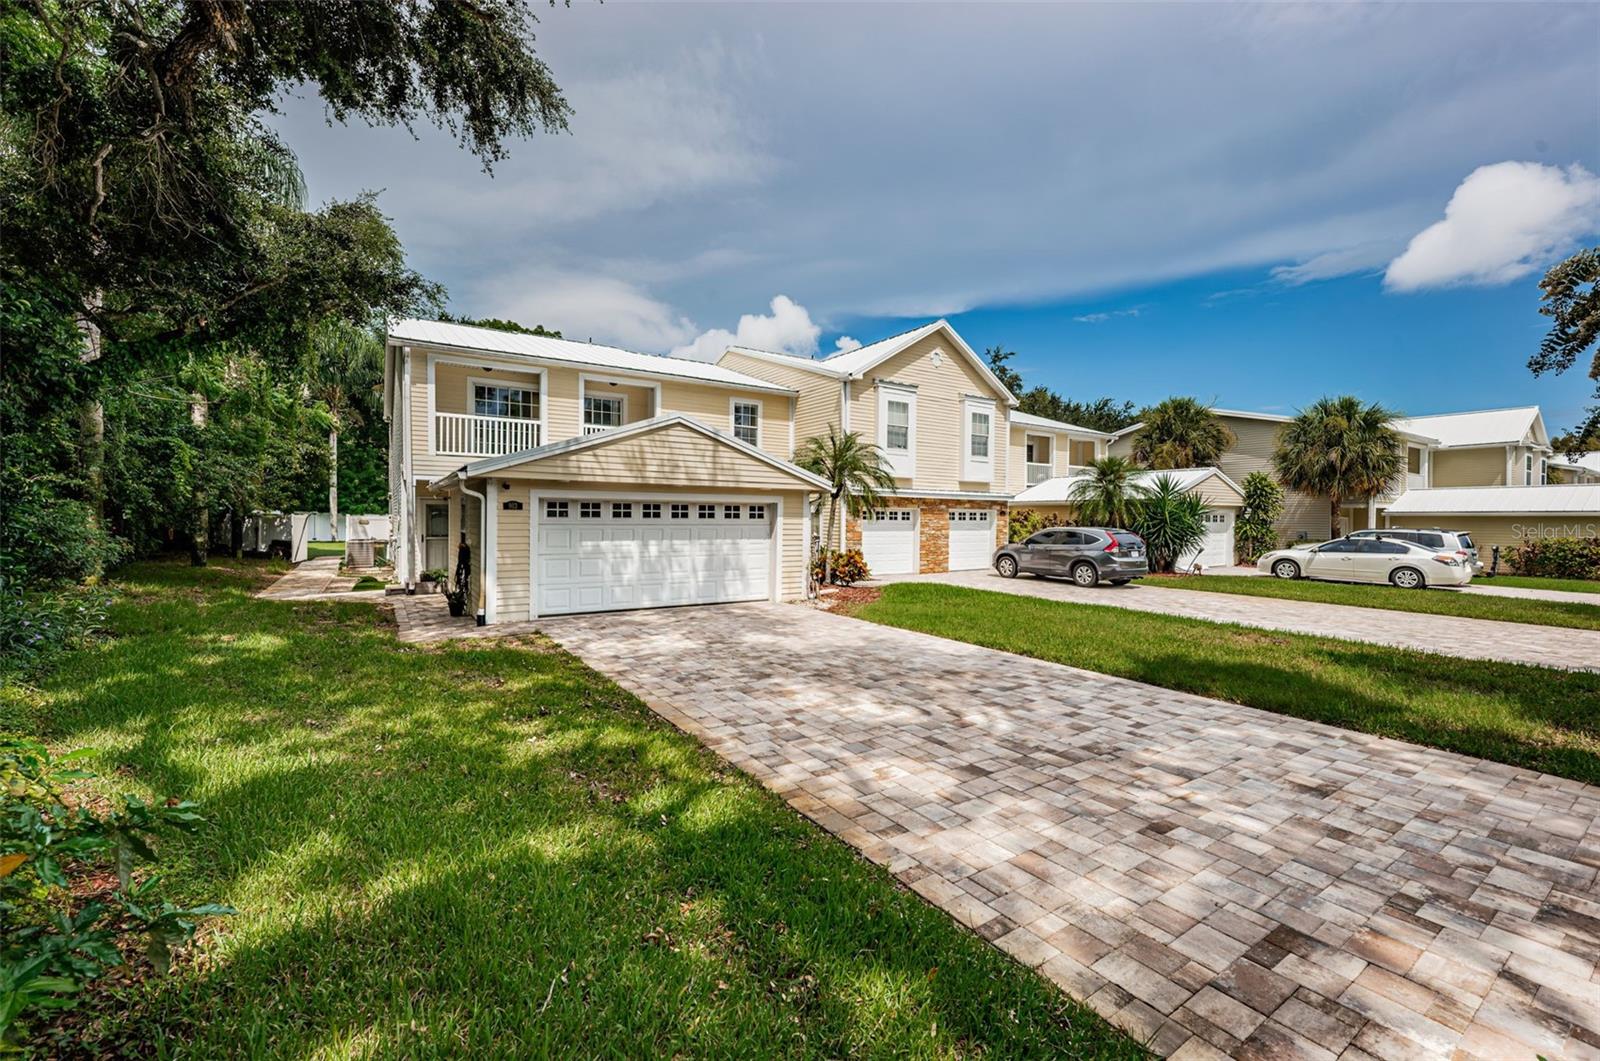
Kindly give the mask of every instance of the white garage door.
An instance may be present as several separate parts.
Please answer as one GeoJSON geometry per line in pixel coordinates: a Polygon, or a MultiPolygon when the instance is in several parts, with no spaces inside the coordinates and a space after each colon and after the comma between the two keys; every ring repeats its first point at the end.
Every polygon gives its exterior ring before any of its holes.
{"type": "Polygon", "coordinates": [[[1189,553],[1180,563],[1181,568],[1190,568],[1197,562],[1204,568],[1232,565],[1234,556],[1234,512],[1230,510],[1212,510],[1204,516],[1206,527],[1206,539],[1197,553],[1189,553]]]}
{"type": "Polygon", "coordinates": [[[876,511],[862,521],[862,552],[872,576],[914,573],[917,569],[917,538],[915,509],[888,509],[876,511]]]}
{"type": "Polygon", "coordinates": [[[949,571],[984,569],[988,567],[995,549],[995,527],[993,509],[952,509],[949,514],[949,571]]]}
{"type": "Polygon", "coordinates": [[[682,501],[541,498],[535,513],[534,591],[539,615],[769,599],[775,505],[689,499],[682,501]]]}

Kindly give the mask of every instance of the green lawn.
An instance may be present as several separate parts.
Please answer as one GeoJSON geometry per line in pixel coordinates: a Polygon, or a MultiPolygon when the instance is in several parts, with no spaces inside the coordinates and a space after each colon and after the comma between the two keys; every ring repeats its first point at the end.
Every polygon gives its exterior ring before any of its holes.
{"type": "Polygon", "coordinates": [[[145,564],[123,572],[112,640],[78,655],[35,694],[7,698],[5,726],[41,724],[57,746],[99,748],[98,769],[120,786],[199,799],[211,824],[166,848],[171,897],[225,901],[242,911],[207,934],[198,956],[169,976],[94,997],[72,1054],[231,1056],[1048,1056],[1139,1057],[1139,1048],[1045,981],[999,953],[648,711],[638,701],[547,642],[401,647],[370,603],[269,603],[251,598],[265,565],[222,560],[199,572],[180,564],[145,564]]]}
{"type": "Polygon", "coordinates": [[[1584,603],[1515,598],[1441,590],[1404,590],[1392,586],[1239,576],[1155,577],[1137,580],[1136,584],[1147,587],[1299,600],[1392,610],[1581,629],[1600,629],[1600,607],[1584,603]]]}
{"type": "Polygon", "coordinates": [[[1570,579],[1506,575],[1499,575],[1480,579],[1480,584],[1491,586],[1506,586],[1524,588],[1600,594],[1600,580],[1570,579]]]}
{"type": "Polygon", "coordinates": [[[1312,637],[1097,605],[1086,605],[927,583],[899,583],[886,586],[880,599],[854,609],[861,618],[1380,735],[1389,736],[1600,784],[1600,674],[1460,659],[1329,638],[1312,637]]]}
{"type": "Polygon", "coordinates": [[[345,554],[345,543],[338,541],[312,541],[307,543],[307,559],[330,556],[336,556],[342,558],[345,554]]]}

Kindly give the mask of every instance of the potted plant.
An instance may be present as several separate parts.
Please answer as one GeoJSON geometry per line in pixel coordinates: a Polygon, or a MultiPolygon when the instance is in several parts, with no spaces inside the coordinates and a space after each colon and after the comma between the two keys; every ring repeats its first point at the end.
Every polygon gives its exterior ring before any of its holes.
{"type": "Polygon", "coordinates": [[[448,579],[447,571],[437,568],[432,568],[422,572],[419,581],[419,590],[424,593],[441,593],[448,579]]]}
{"type": "Polygon", "coordinates": [[[466,602],[466,590],[463,588],[448,589],[444,591],[450,616],[459,618],[465,614],[466,602]]]}

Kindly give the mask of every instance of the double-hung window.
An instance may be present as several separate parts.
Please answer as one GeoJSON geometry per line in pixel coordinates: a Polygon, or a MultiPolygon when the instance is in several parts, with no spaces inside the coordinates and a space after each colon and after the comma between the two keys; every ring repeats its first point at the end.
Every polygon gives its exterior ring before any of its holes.
{"type": "Polygon", "coordinates": [[[918,423],[917,392],[914,387],[883,381],[877,383],[877,421],[876,442],[882,451],[886,467],[894,477],[910,479],[915,477],[918,423]]]}
{"type": "Polygon", "coordinates": [[[969,450],[970,456],[976,460],[986,461],[989,457],[990,437],[990,413],[974,411],[970,417],[970,435],[969,450]]]}
{"type": "Polygon", "coordinates": [[[961,441],[962,448],[961,477],[965,481],[991,483],[994,477],[994,462],[992,457],[995,409],[993,401],[970,397],[963,400],[962,407],[963,419],[961,441]]]}
{"type": "Polygon", "coordinates": [[[473,383],[473,411],[475,415],[525,419],[533,419],[536,402],[536,392],[529,388],[483,383],[473,383]]]}
{"type": "Polygon", "coordinates": [[[892,451],[901,452],[909,451],[910,429],[910,402],[892,398],[887,403],[886,436],[886,448],[892,451]]]}
{"type": "Polygon", "coordinates": [[[761,405],[759,401],[736,400],[732,401],[731,416],[734,437],[752,446],[759,445],[761,405]]]}

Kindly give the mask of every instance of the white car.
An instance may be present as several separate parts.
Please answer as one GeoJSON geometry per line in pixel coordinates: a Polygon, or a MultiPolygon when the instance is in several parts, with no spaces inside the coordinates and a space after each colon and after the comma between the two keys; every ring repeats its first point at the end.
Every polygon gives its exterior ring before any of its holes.
{"type": "Polygon", "coordinates": [[[1454,554],[1443,553],[1409,542],[1378,537],[1343,537],[1316,546],[1276,550],[1263,555],[1257,563],[1262,573],[1285,579],[1309,579],[1390,584],[1404,589],[1423,589],[1432,586],[1461,586],[1471,582],[1471,567],[1454,554]]]}

